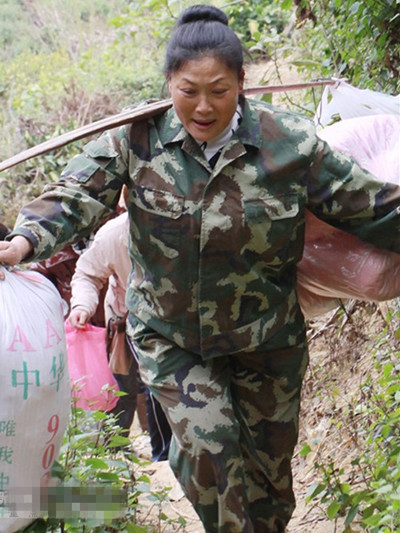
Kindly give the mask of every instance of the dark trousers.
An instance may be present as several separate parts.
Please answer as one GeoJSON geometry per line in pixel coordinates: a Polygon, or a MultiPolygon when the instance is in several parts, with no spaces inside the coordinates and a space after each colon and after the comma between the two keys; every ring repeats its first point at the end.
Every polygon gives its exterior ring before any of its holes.
{"type": "Polygon", "coordinates": [[[167,460],[168,456],[171,438],[171,430],[170,425],[159,402],[156,399],[146,386],[145,395],[146,393],[146,408],[152,453],[152,462],[167,460]]]}
{"type": "Polygon", "coordinates": [[[122,396],[120,396],[116,405],[109,413],[117,416],[118,424],[121,428],[125,429],[128,433],[132,423],[136,409],[138,388],[139,388],[138,381],[138,369],[136,360],[132,356],[132,364],[128,375],[114,374],[114,376],[118,384],[120,391],[127,393],[122,396]]]}
{"type": "Polygon", "coordinates": [[[136,394],[144,392],[145,394],[147,420],[151,446],[152,462],[167,460],[168,456],[172,432],[168,421],[160,404],[141,379],[137,361],[137,357],[132,344],[127,335],[127,343],[133,356],[136,371],[135,378],[136,387],[134,395],[134,408],[130,419],[131,412],[129,402],[132,401],[132,396],[129,392],[130,386],[130,376],[125,376],[115,375],[121,390],[128,392],[127,396],[121,397],[115,409],[118,409],[120,405],[126,409],[125,414],[121,415],[121,420],[132,421],[136,406],[136,394]],[[120,385],[119,378],[129,378],[122,381],[120,385]],[[122,399],[125,399],[124,403],[120,403],[122,399]],[[121,386],[125,387],[122,390],[121,386]]]}

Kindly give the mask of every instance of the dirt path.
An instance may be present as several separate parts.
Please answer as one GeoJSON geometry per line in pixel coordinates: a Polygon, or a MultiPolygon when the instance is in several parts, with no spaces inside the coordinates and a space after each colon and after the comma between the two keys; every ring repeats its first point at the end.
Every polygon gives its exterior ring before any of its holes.
{"type": "MultiPolygon", "coordinates": [[[[245,67],[245,88],[261,85],[277,85],[294,84],[309,81],[302,76],[295,68],[291,66],[290,60],[284,60],[278,68],[274,62],[270,61],[261,61],[257,63],[249,65],[245,67]]],[[[305,91],[297,90],[296,91],[278,92],[272,94],[272,105],[279,106],[290,107],[291,103],[287,99],[287,97],[296,102],[301,102],[305,91]]]]}

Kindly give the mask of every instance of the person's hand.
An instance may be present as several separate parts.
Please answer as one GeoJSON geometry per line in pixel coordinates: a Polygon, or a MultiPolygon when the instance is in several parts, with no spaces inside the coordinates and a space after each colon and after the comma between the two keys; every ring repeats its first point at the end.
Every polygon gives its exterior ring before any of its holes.
{"type": "Polygon", "coordinates": [[[90,318],[89,314],[88,312],[83,310],[75,309],[76,310],[72,310],[68,318],[68,319],[70,323],[73,327],[83,329],[88,322],[90,318]]]}
{"type": "MultiPolygon", "coordinates": [[[[4,264],[12,266],[16,265],[29,255],[33,250],[33,246],[31,242],[26,238],[22,236],[16,236],[10,241],[0,241],[0,264],[4,264]]],[[[0,270],[0,280],[4,279],[5,277],[4,273],[0,270]]]]}

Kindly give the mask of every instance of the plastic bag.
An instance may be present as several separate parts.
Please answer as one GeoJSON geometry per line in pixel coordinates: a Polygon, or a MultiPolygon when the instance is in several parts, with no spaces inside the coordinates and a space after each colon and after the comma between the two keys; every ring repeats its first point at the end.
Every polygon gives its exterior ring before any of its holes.
{"type": "Polygon", "coordinates": [[[339,79],[337,84],[326,86],[323,93],[315,115],[315,121],[317,125],[326,126],[331,122],[335,116],[339,116],[343,120],[363,116],[381,114],[400,115],[400,95],[395,96],[366,89],[359,89],[339,79]]]}
{"type": "MultiPolygon", "coordinates": [[[[306,222],[305,245],[303,257],[298,266],[298,292],[300,305],[306,318],[311,318],[337,305],[336,299],[356,298],[360,300],[379,301],[391,299],[400,295],[400,255],[374,246],[362,241],[357,237],[329,225],[306,212],[306,222]]],[[[352,155],[361,166],[374,174],[380,180],[400,184],[400,116],[390,115],[375,115],[341,121],[325,128],[319,134],[331,147],[352,155]]]]}
{"type": "Polygon", "coordinates": [[[41,515],[40,492],[54,481],[49,475],[53,461],[57,459],[70,413],[70,388],[61,297],[51,282],[40,274],[32,271],[7,270],[0,266],[5,275],[5,280],[0,282],[0,442],[0,533],[9,533],[23,528],[41,515]]]}
{"type": "Polygon", "coordinates": [[[77,406],[87,410],[97,410],[108,411],[114,408],[118,401],[118,397],[113,393],[119,389],[116,380],[109,367],[106,349],[106,328],[99,327],[88,324],[82,329],[73,327],[67,319],[65,325],[69,370],[72,386],[72,394],[77,406]]]}
{"type": "Polygon", "coordinates": [[[400,184],[400,115],[377,114],[372,116],[364,116],[340,121],[319,131],[318,136],[324,140],[333,148],[350,155],[356,160],[361,167],[368,170],[382,181],[400,184]]]}

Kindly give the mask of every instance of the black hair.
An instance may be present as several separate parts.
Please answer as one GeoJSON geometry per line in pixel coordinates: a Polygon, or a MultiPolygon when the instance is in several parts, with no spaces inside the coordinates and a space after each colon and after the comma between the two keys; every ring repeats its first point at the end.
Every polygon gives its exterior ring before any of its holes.
{"type": "Polygon", "coordinates": [[[243,65],[243,51],[241,43],[234,31],[228,25],[228,18],[224,12],[214,6],[199,4],[188,8],[182,12],[177,21],[175,29],[168,44],[164,69],[166,75],[178,71],[186,61],[211,56],[223,60],[229,68],[235,71],[240,79],[243,65]]]}

